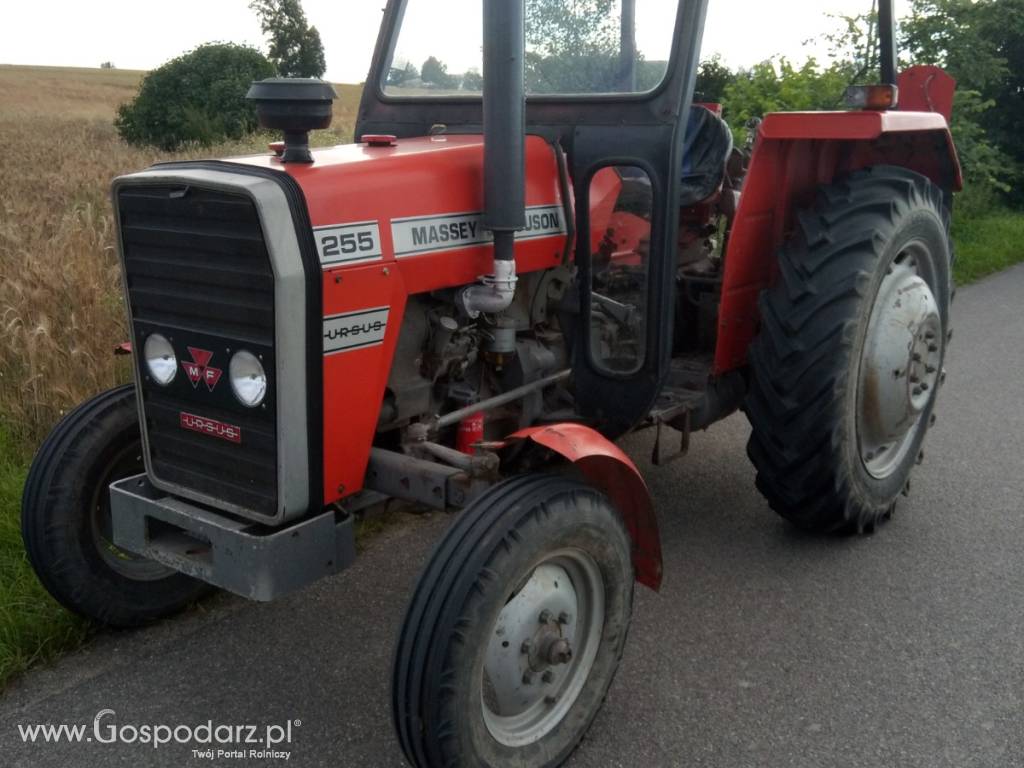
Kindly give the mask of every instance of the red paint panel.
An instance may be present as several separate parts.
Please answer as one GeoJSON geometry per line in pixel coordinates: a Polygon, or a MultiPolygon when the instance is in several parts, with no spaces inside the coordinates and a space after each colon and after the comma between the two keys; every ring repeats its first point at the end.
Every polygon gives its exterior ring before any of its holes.
{"type": "Polygon", "coordinates": [[[327,317],[379,307],[388,307],[386,330],[380,343],[324,354],[324,501],[330,503],[361,489],[377,424],[379,412],[404,312],[407,293],[401,273],[390,265],[378,264],[349,268],[334,274],[324,273],[324,313],[327,317]]]}
{"type": "MultiPolygon", "coordinates": [[[[277,169],[291,174],[303,188],[313,227],[372,222],[378,224],[381,256],[360,264],[330,266],[323,274],[323,308],[325,318],[387,307],[386,329],[382,342],[324,354],[324,497],[326,504],[361,490],[406,302],[409,295],[472,283],[492,270],[492,245],[481,243],[423,254],[396,258],[392,226],[393,220],[483,212],[483,139],[478,134],[399,139],[378,145],[356,144],[314,150],[314,164],[284,164],[270,154],[237,161],[277,169]]],[[[538,136],[526,138],[526,206],[563,206],[555,149],[538,136]]],[[[564,256],[566,234],[516,240],[516,263],[520,274],[556,266],[564,256]]],[[[361,328],[346,326],[345,320],[326,320],[327,345],[348,343],[338,335],[361,328]]],[[[378,312],[371,317],[377,325],[382,315],[378,312]]]]}
{"type": "Polygon", "coordinates": [[[943,116],[947,121],[951,122],[956,88],[956,80],[938,66],[923,65],[910,68],[900,74],[898,79],[899,95],[899,107],[900,111],[923,112],[934,112],[943,116]]]}
{"type": "Polygon", "coordinates": [[[766,139],[863,140],[877,139],[885,133],[904,132],[937,131],[948,130],[948,123],[942,115],[930,112],[882,111],[849,111],[845,112],[808,112],[774,113],[766,116],[761,127],[761,136],[766,139]]]}
{"type": "Polygon", "coordinates": [[[632,540],[634,569],[637,581],[655,590],[660,589],[663,568],[660,536],[650,494],[642,475],[630,459],[617,446],[595,431],[581,424],[564,423],[524,429],[510,436],[508,441],[528,439],[561,455],[579,468],[590,483],[604,492],[612,501],[623,516],[632,540]]]}
{"type": "Polygon", "coordinates": [[[598,170],[592,177],[589,192],[590,254],[597,253],[606,234],[612,225],[611,219],[620,195],[622,187],[622,180],[614,166],[608,166],[598,170]]]}
{"type": "Polygon", "coordinates": [[[758,294],[773,281],[777,267],[776,254],[791,233],[796,213],[813,205],[818,188],[856,170],[879,164],[902,166],[927,176],[944,188],[958,190],[962,187],[961,169],[945,118],[940,113],[882,112],[791,113],[768,115],[761,127],[730,238],[726,257],[714,368],[718,375],[745,365],[749,346],[759,328],[758,294]]]}

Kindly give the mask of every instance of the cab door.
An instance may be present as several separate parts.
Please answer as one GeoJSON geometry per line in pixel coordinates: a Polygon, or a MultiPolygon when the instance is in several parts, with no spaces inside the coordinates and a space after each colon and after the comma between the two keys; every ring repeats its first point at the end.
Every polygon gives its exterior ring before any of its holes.
{"type": "MultiPolygon", "coordinates": [[[[621,47],[624,57],[632,50],[633,71],[625,75],[622,95],[599,97],[581,107],[581,121],[573,129],[569,154],[576,204],[576,258],[580,290],[579,320],[572,354],[578,412],[595,421],[606,434],[622,434],[644,419],[653,407],[670,370],[675,300],[676,245],[684,133],[692,97],[706,2],[683,2],[679,5],[671,54],[660,83],[655,82],[650,54],[624,41],[621,47]]],[[[636,29],[638,41],[652,40],[651,31],[643,28],[643,23],[654,23],[656,17],[642,13],[646,0],[622,3],[623,12],[640,10],[633,23],[623,20],[622,30],[636,29]]]]}

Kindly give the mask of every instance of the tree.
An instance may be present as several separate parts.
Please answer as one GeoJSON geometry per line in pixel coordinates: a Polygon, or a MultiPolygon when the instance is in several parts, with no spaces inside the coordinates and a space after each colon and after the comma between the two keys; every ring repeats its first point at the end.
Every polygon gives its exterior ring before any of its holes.
{"type": "Polygon", "coordinates": [[[720,56],[716,55],[714,57],[701,63],[697,75],[695,93],[699,100],[708,103],[721,103],[725,97],[726,91],[729,85],[736,81],[737,75],[722,63],[720,56]]]}
{"type": "Polygon", "coordinates": [[[761,118],[768,112],[835,109],[850,81],[853,65],[848,62],[838,62],[822,69],[813,58],[798,68],[784,58],[773,61],[769,60],[737,73],[734,81],[726,86],[723,100],[729,120],[738,141],[742,142],[746,137],[747,125],[751,118],[761,118]]]}
{"type": "Polygon", "coordinates": [[[612,54],[618,51],[618,30],[613,12],[614,0],[576,0],[569,4],[562,0],[529,0],[526,5],[526,39],[528,47],[535,53],[545,56],[590,56],[596,53],[612,54]]]}
{"type": "Polygon", "coordinates": [[[299,0],[252,0],[249,7],[259,16],[262,32],[269,38],[269,59],[275,66],[279,75],[283,77],[322,77],[326,69],[325,55],[321,39],[317,28],[309,25],[299,0]]]}
{"type": "Polygon", "coordinates": [[[386,85],[393,86],[401,86],[407,82],[419,79],[420,75],[419,71],[410,61],[403,65],[400,61],[395,61],[389,70],[386,81],[386,85]]]}
{"type": "Polygon", "coordinates": [[[525,61],[527,89],[533,93],[582,93],[618,90],[621,76],[619,57],[619,29],[614,0],[575,0],[571,4],[561,0],[528,0],[526,7],[526,30],[527,52],[525,61]]]}
{"type": "Polygon", "coordinates": [[[462,82],[462,90],[478,92],[483,91],[483,78],[480,72],[475,68],[471,68],[463,75],[462,82]]]}
{"type": "Polygon", "coordinates": [[[420,76],[423,82],[441,88],[453,88],[458,86],[457,79],[447,73],[447,65],[431,55],[423,64],[420,72],[420,76]]]}
{"type": "Polygon", "coordinates": [[[995,30],[991,22],[1002,13],[991,13],[997,6],[1001,9],[1013,6],[1012,0],[1001,0],[997,3],[986,0],[976,3],[971,0],[914,0],[910,17],[901,23],[903,44],[915,64],[935,64],[949,71],[963,87],[983,92],[1002,79],[1006,73],[1006,61],[1000,54],[998,41],[991,35],[995,30]]]}
{"type": "Polygon", "coordinates": [[[132,144],[153,146],[170,151],[189,143],[208,145],[226,139],[239,139],[257,128],[255,109],[244,97],[253,81],[273,76],[275,68],[262,53],[252,48],[231,44],[207,44],[177,58],[150,72],[145,76],[135,99],[119,107],[115,125],[121,137],[132,144]]]}
{"type": "Polygon", "coordinates": [[[101,69],[114,69],[116,68],[113,62],[109,61],[103,61],[100,66],[101,69]]]}
{"type": "Polygon", "coordinates": [[[914,62],[941,66],[959,81],[952,128],[969,186],[985,185],[1011,194],[1011,198],[1018,204],[1024,203],[1024,148],[1018,137],[1019,127],[1024,121],[1024,0],[914,0],[911,16],[902,23],[903,42],[914,62]]]}
{"type": "Polygon", "coordinates": [[[980,121],[996,144],[1013,158],[1015,164],[1007,180],[1013,189],[1013,198],[1019,204],[1024,203],[1024,145],[1019,138],[1020,126],[1024,125],[1024,0],[1001,0],[982,5],[981,26],[983,35],[995,44],[997,54],[1005,65],[1003,70],[982,93],[992,101],[992,107],[980,121]]]}

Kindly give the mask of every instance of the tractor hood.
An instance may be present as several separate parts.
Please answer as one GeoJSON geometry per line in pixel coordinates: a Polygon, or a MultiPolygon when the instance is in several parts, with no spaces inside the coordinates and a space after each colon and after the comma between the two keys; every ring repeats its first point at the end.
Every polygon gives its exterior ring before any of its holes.
{"type": "MultiPolygon", "coordinates": [[[[356,226],[372,227],[376,247],[363,252],[336,254],[332,248],[326,256],[318,240],[325,269],[377,260],[388,261],[444,252],[478,253],[482,258],[475,260],[471,280],[490,271],[491,237],[484,229],[484,143],[481,135],[450,135],[397,140],[385,146],[353,144],[315,150],[313,164],[283,163],[273,155],[233,158],[229,162],[267,168],[291,175],[302,188],[314,230],[337,232],[356,226]]],[[[528,137],[526,144],[526,188],[527,228],[517,234],[517,241],[559,237],[564,245],[568,219],[561,191],[560,165],[555,149],[540,137],[528,137]]]]}

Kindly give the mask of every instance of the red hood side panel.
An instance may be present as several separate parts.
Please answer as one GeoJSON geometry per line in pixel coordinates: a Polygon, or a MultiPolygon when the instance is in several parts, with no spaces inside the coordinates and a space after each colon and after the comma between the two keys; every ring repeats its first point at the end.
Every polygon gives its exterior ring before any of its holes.
{"type": "MultiPolygon", "coordinates": [[[[292,175],[303,188],[323,266],[324,351],[324,499],[327,504],[361,490],[408,295],[468,284],[491,271],[492,249],[482,228],[483,194],[483,142],[481,136],[443,136],[400,140],[390,147],[347,145],[314,151],[315,164],[285,166],[272,156],[245,158],[234,161],[279,169],[292,175]]],[[[564,256],[567,230],[555,150],[540,137],[527,137],[527,230],[517,235],[516,252],[517,271],[525,273],[557,265],[564,256]]]]}

